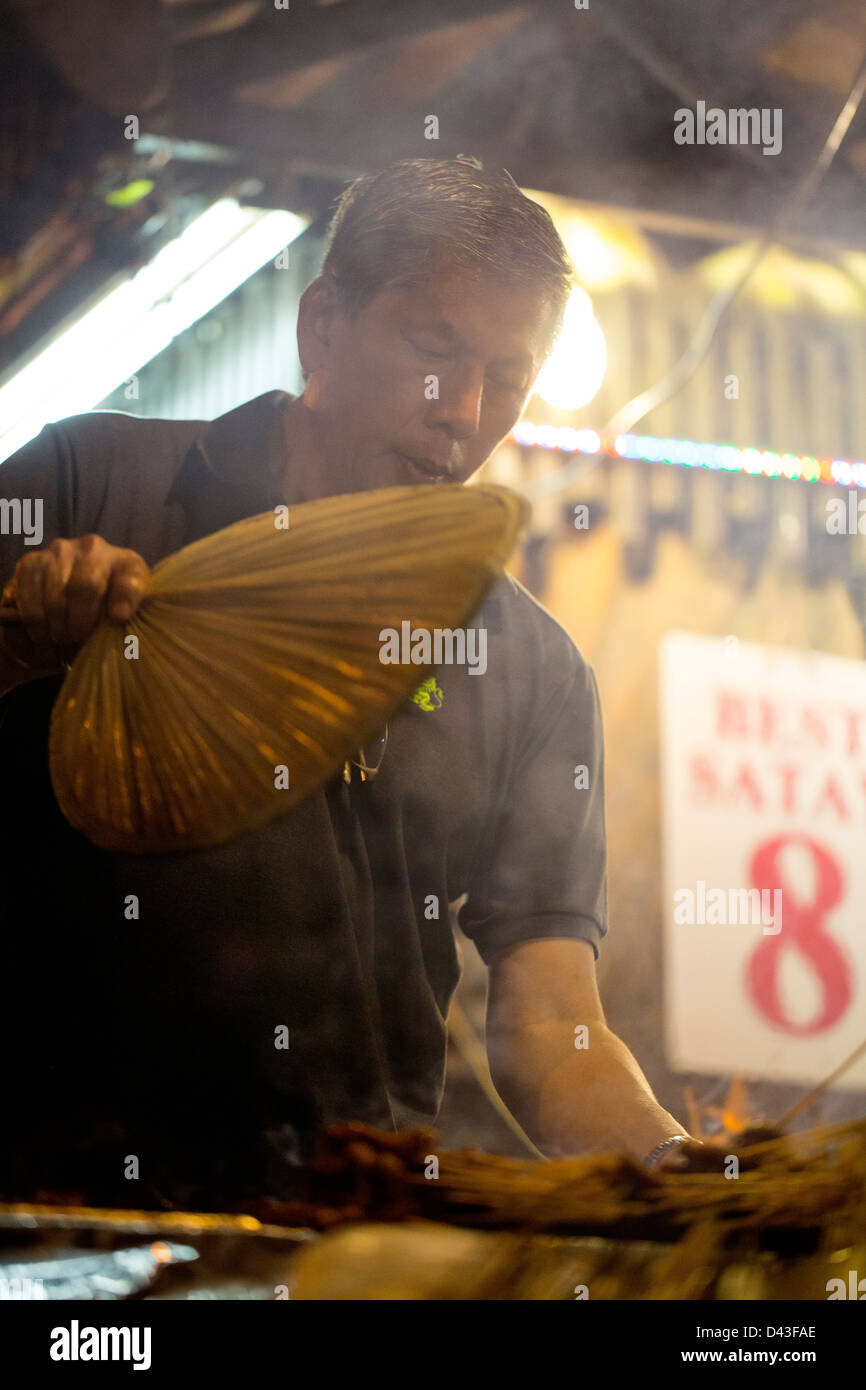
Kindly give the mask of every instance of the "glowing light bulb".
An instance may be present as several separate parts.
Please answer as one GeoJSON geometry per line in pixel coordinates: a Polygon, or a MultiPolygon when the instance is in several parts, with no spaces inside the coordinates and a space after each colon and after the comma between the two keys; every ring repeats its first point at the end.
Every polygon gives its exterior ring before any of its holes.
{"type": "Polygon", "coordinates": [[[565,410],[579,409],[593,399],[602,384],[607,364],[607,347],[603,332],[594,315],[590,299],[584,290],[576,286],[572,291],[565,312],[562,329],[552,354],[540,373],[535,389],[537,394],[551,406],[565,410]]]}

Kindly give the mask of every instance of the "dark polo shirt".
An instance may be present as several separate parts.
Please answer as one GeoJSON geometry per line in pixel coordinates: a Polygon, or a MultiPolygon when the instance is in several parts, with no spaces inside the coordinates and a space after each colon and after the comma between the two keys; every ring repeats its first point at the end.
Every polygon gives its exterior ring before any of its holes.
{"type": "MultiPolygon", "coordinates": [[[[390,722],[387,753],[375,782],[335,780],[288,816],[216,849],[161,856],[133,856],[100,851],[65,823],[52,796],[46,760],[47,720],[60,681],[52,679],[21,686],[0,701],[0,848],[4,861],[0,906],[5,984],[0,1035],[3,1127],[0,1185],[98,1186],[134,1206],[137,1182],[120,1178],[129,1154],[138,1158],[139,1179],[178,1201],[213,1205],[262,1191],[291,1191],[291,1163],[307,1156],[316,1125],[353,1117],[387,1127],[432,1120],[442,1095],[446,1045],[445,1017],[460,970],[448,905],[464,898],[458,921],[485,959],[524,939],[571,937],[598,945],[607,927],[601,717],[594,675],[562,628],[512,578],[501,579],[470,624],[488,629],[488,667],[483,676],[455,666],[440,668],[434,699],[408,703],[390,722]],[[280,1028],[288,1029],[288,1049],[274,1046],[280,1028]],[[131,895],[138,899],[138,919],[126,916],[131,895]]],[[[99,411],[52,424],[0,468],[0,496],[43,499],[44,541],[92,532],[141,554],[151,565],[189,542],[294,497],[280,482],[285,465],[282,415],[292,398],[275,390],[211,422],[144,419],[99,411]]],[[[21,537],[1,536],[0,584],[27,550],[21,537]]]]}

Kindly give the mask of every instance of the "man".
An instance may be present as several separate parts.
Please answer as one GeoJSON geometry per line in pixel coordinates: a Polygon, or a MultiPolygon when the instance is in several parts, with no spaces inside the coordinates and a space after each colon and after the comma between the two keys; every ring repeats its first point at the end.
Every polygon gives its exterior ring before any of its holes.
{"type": "Polygon", "coordinates": [[[340,199],[322,272],[301,297],[297,339],[306,386],[300,399],[274,391],[206,425],[95,412],[50,426],[2,467],[2,495],[44,499],[45,544],[37,552],[7,538],[0,575],[22,612],[25,631],[6,629],[0,649],[5,787],[0,841],[9,856],[2,905],[7,974],[16,996],[3,1018],[4,1103],[15,1141],[0,1155],[0,1182],[115,1191],[131,1205],[134,1181],[173,1200],[206,1204],[290,1189],[290,1166],[308,1155],[317,1125],[349,1117],[397,1127],[434,1119],[443,1086],[447,1008],[459,974],[447,904],[465,898],[459,920],[490,968],[487,1043],[494,1082],[529,1134],[549,1154],[624,1148],[638,1158],[675,1148],[683,1128],[658,1104],[631,1053],[605,1026],[594,964],[607,925],[601,716],[594,676],[566,634],[518,584],[503,578],[471,623],[489,634],[484,678],[454,666],[436,673],[435,698],[409,701],[393,720],[378,777],[335,781],[285,818],[213,851],[146,857],[101,852],[64,822],[49,791],[44,732],[63,660],[105,615],[122,622],[137,608],[154,562],[199,537],[280,503],[406,483],[465,484],[517,422],[558,329],[569,288],[567,256],[548,216],[502,173],[483,172],[470,161],[412,160],[357,180],[340,199]]]}

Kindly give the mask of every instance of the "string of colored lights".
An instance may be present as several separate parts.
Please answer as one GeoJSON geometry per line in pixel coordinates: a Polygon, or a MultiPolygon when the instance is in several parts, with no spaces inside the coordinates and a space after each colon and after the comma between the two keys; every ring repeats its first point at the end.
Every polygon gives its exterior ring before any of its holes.
{"type": "Polygon", "coordinates": [[[593,430],[520,421],[513,430],[512,438],[519,445],[590,455],[604,454],[610,457],[714,470],[748,473],[752,475],[866,488],[866,462],[777,453],[750,448],[740,449],[733,446],[630,434],[618,435],[610,448],[603,448],[599,434],[593,430]]]}

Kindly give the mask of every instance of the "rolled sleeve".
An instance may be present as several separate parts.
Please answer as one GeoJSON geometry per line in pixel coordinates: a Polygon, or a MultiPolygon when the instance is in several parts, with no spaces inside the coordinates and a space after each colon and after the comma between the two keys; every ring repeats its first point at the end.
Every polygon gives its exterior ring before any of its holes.
{"type": "Polygon", "coordinates": [[[607,927],[606,843],[604,812],[604,752],[601,708],[595,674],[573,647],[572,671],[548,699],[532,725],[528,741],[511,776],[491,840],[487,865],[481,867],[457,920],[486,962],[508,946],[538,938],[569,938],[589,941],[597,958],[607,927]]]}
{"type": "Polygon", "coordinates": [[[0,535],[0,589],[10,579],[21,557],[46,546],[57,537],[73,535],[75,480],[74,464],[65,440],[57,425],[46,425],[40,434],[0,464],[0,498],[29,502],[32,508],[38,504],[41,532],[37,544],[29,544],[23,534],[10,532],[0,535]]]}

